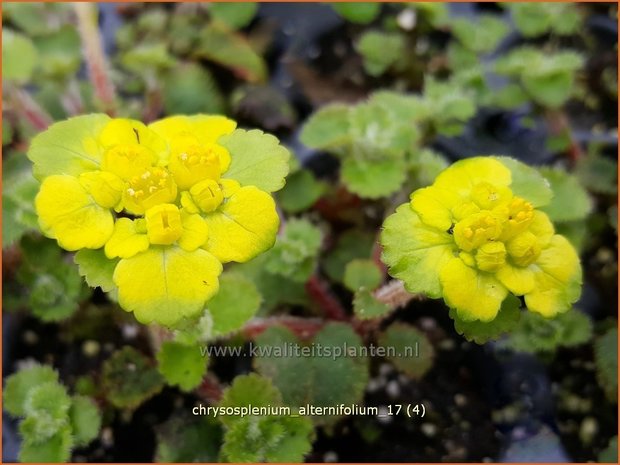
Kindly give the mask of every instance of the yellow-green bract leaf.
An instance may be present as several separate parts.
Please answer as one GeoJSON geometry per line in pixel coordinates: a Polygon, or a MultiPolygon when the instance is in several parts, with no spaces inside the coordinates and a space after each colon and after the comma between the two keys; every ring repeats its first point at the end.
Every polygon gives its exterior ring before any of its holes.
{"type": "Polygon", "coordinates": [[[458,318],[458,314],[456,310],[450,309],[450,316],[454,321],[456,331],[468,340],[481,344],[498,338],[503,334],[510,331],[516,327],[520,318],[520,303],[518,298],[512,295],[510,295],[502,302],[502,306],[494,320],[488,322],[476,321],[464,321],[458,318]]]}
{"type": "Polygon", "coordinates": [[[382,161],[370,161],[358,160],[354,158],[348,158],[343,161],[341,169],[341,176],[343,182],[351,192],[359,195],[360,197],[373,199],[387,196],[397,191],[403,183],[406,177],[406,161],[403,159],[393,159],[382,161]]]}
{"type": "Polygon", "coordinates": [[[372,76],[380,76],[392,66],[396,64],[403,55],[405,50],[405,45],[404,38],[398,33],[386,33],[375,31],[368,31],[362,35],[356,45],[356,49],[364,57],[364,67],[367,73],[372,76]]]}
{"type": "Polygon", "coordinates": [[[549,182],[539,171],[513,158],[500,156],[494,158],[506,166],[511,172],[512,181],[510,187],[514,195],[521,197],[530,202],[536,208],[548,205],[554,195],[549,182]]]}
{"type": "Polygon", "coordinates": [[[390,275],[403,281],[407,290],[413,293],[424,293],[434,298],[442,297],[442,291],[439,279],[439,272],[453,256],[454,242],[450,234],[424,225],[408,203],[398,207],[395,213],[388,217],[384,223],[380,241],[383,247],[382,261],[388,266],[390,275]]]}
{"type": "Polygon", "coordinates": [[[25,403],[31,389],[43,384],[58,381],[58,373],[48,366],[42,365],[36,365],[29,368],[21,370],[6,379],[5,387],[3,393],[3,406],[6,411],[12,415],[17,416],[25,416],[25,403]]]}
{"type": "Polygon", "coordinates": [[[247,41],[240,35],[230,30],[223,24],[212,23],[203,28],[196,54],[213,61],[232,70],[235,74],[241,78],[251,82],[261,82],[265,80],[267,72],[266,64],[260,56],[252,49],[247,41]]]}
{"type": "Polygon", "coordinates": [[[157,356],[159,372],[163,375],[169,385],[178,385],[183,391],[189,391],[199,385],[207,368],[208,359],[201,354],[200,349],[197,345],[186,345],[173,341],[167,341],[163,343],[157,356]]]}
{"type": "Polygon", "coordinates": [[[103,127],[111,119],[105,114],[91,114],[72,118],[54,124],[33,139],[27,156],[34,164],[33,172],[36,178],[41,179],[54,174],[62,174],[76,176],[86,171],[97,170],[100,164],[101,154],[95,138],[103,127]]]}
{"type": "Polygon", "coordinates": [[[213,18],[222,22],[235,29],[239,29],[245,27],[252,21],[258,10],[258,4],[255,2],[242,2],[238,3],[218,2],[214,2],[209,5],[209,12],[213,18]]]}
{"type": "Polygon", "coordinates": [[[379,336],[378,343],[385,349],[386,357],[389,360],[399,369],[415,379],[421,378],[432,367],[434,356],[434,349],[426,335],[414,327],[404,323],[395,323],[379,336]]]}
{"type": "Polygon", "coordinates": [[[370,291],[364,288],[360,288],[355,292],[353,302],[353,309],[356,317],[362,320],[366,320],[376,318],[380,318],[388,315],[392,309],[389,305],[379,302],[370,291]]]}
{"type": "Polygon", "coordinates": [[[240,273],[227,273],[220,277],[220,289],[217,295],[208,302],[207,309],[213,320],[212,332],[212,336],[215,337],[228,334],[239,329],[256,314],[260,306],[262,298],[254,283],[240,273]]]}
{"type": "MultiPolygon", "coordinates": [[[[254,361],[256,369],[265,376],[270,377],[282,394],[285,403],[293,407],[303,406],[307,403],[316,406],[332,406],[342,403],[349,404],[361,401],[368,378],[368,360],[360,350],[363,343],[357,334],[347,325],[339,323],[329,323],[313,339],[314,345],[329,349],[330,353],[323,352],[323,356],[301,357],[282,351],[294,344],[302,344],[291,331],[282,327],[272,327],[260,335],[257,340],[259,355],[254,361]],[[348,348],[345,354],[344,343],[348,348]]],[[[316,423],[323,424],[332,423],[338,419],[333,416],[318,416],[312,418],[316,423]]]]}
{"type": "Polygon", "coordinates": [[[119,261],[118,259],[113,260],[106,257],[103,249],[81,249],[74,255],[74,260],[78,267],[80,275],[84,277],[89,286],[94,288],[99,287],[105,292],[109,292],[116,289],[113,279],[114,270],[119,261]]]}
{"type": "Polygon", "coordinates": [[[102,379],[103,388],[110,403],[116,407],[133,409],[159,392],[163,387],[163,379],[151,361],[136,350],[128,346],[117,351],[103,364],[102,379]]]}
{"type": "Polygon", "coordinates": [[[153,322],[168,326],[178,323],[182,318],[196,316],[204,308],[205,302],[218,291],[218,277],[222,270],[222,265],[214,256],[202,249],[187,252],[177,247],[160,247],[152,246],[148,250],[128,259],[122,259],[116,267],[113,278],[119,289],[119,303],[124,310],[134,312],[137,320],[145,324],[153,322]]]}
{"type": "Polygon", "coordinates": [[[328,148],[343,145],[350,141],[350,134],[349,113],[350,107],[342,104],[331,104],[321,108],[310,116],[304,125],[300,136],[300,140],[303,144],[313,148],[328,148]]]}
{"type": "Polygon", "coordinates": [[[560,169],[546,168],[540,170],[542,174],[550,183],[554,196],[549,204],[541,208],[549,217],[553,221],[566,221],[583,220],[591,211],[593,206],[592,201],[588,194],[580,184],[576,177],[560,169]]]}
{"type": "Polygon", "coordinates": [[[253,130],[249,131],[238,129],[231,134],[221,137],[218,142],[229,150],[232,160],[229,168],[222,177],[236,180],[243,186],[254,186],[266,192],[273,192],[281,189],[285,183],[285,178],[289,171],[289,151],[281,145],[276,137],[266,134],[259,130],[253,130]]]}
{"type": "Polygon", "coordinates": [[[22,443],[19,455],[19,461],[23,463],[34,463],[67,462],[70,458],[73,445],[73,438],[71,433],[71,429],[67,426],[48,439],[42,441],[32,440],[26,440],[22,443]]]}
{"type": "Polygon", "coordinates": [[[31,77],[37,63],[38,53],[33,43],[28,37],[5,28],[2,32],[2,79],[17,81],[21,83],[28,81],[31,77]]]}
{"type": "Polygon", "coordinates": [[[355,259],[348,263],[345,268],[344,277],[344,283],[347,288],[353,292],[363,287],[371,290],[376,288],[381,283],[382,277],[381,271],[377,266],[375,262],[369,259],[355,259]]]}
{"type": "Polygon", "coordinates": [[[331,4],[334,10],[344,18],[354,23],[363,24],[367,24],[373,21],[379,14],[381,10],[381,5],[377,2],[355,2],[339,3],[333,2],[331,4]]]}
{"type": "Polygon", "coordinates": [[[73,436],[77,446],[85,446],[97,437],[101,424],[101,415],[97,406],[93,400],[84,396],[73,396],[72,403],[69,413],[73,436]]]}

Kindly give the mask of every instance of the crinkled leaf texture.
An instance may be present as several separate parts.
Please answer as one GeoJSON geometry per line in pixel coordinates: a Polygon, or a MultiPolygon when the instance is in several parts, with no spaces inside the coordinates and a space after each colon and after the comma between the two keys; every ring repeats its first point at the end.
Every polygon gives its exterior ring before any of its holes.
{"type": "Polygon", "coordinates": [[[208,359],[202,355],[197,345],[187,345],[172,341],[165,341],[162,345],[157,357],[159,371],[170,385],[177,385],[184,391],[189,391],[199,385],[206,370],[208,359]]]}
{"type": "Polygon", "coordinates": [[[423,377],[428,371],[432,367],[435,353],[432,345],[424,333],[412,326],[405,323],[394,323],[378,337],[378,341],[379,345],[385,348],[387,357],[397,368],[415,379],[423,377]]]}

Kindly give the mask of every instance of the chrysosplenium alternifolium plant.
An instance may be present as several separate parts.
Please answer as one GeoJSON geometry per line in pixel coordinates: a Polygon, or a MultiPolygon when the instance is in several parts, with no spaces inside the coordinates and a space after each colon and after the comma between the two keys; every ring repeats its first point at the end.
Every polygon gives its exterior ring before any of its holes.
{"type": "Polygon", "coordinates": [[[384,249],[383,258],[393,276],[403,280],[408,291],[424,293],[435,298],[443,297],[448,306],[455,309],[459,320],[488,322],[494,320],[508,294],[523,296],[528,310],[550,317],[567,310],[580,297],[582,276],[580,261],[575,250],[565,237],[555,234],[554,227],[547,215],[538,209],[550,202],[552,193],[546,180],[534,170],[512,159],[501,157],[477,157],[460,161],[443,171],[431,186],[412,192],[410,203],[401,205],[386,221],[381,239],[384,249]]]}
{"type": "Polygon", "coordinates": [[[279,144],[276,138],[258,131],[235,130],[237,123],[222,116],[173,116],[147,125],[128,119],[112,119],[104,115],[96,114],[77,117],[54,125],[34,139],[28,155],[34,163],[34,174],[42,183],[35,202],[41,228],[48,237],[55,238],[63,249],[78,252],[76,259],[89,284],[117,293],[120,305],[143,323],[157,322],[171,327],[186,317],[198,316],[209,299],[217,293],[222,264],[231,261],[244,262],[273,247],[279,223],[274,201],[269,193],[282,188],[288,169],[288,151],[279,144]]]}

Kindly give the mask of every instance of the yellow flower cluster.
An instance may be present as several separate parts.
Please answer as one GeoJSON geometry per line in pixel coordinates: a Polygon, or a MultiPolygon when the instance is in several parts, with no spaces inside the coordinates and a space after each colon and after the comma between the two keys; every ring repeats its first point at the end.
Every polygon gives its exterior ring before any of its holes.
{"type": "Polygon", "coordinates": [[[274,201],[268,193],[250,185],[243,186],[236,180],[226,175],[231,163],[231,153],[217,141],[236,130],[236,122],[221,116],[198,115],[193,117],[174,116],[146,125],[130,119],[110,119],[77,144],[79,149],[68,173],[54,174],[44,177],[35,204],[42,230],[67,250],[102,249],[107,259],[117,261],[112,280],[118,288],[119,303],[125,310],[134,312],[137,319],[145,324],[154,321],[171,326],[184,317],[196,315],[203,309],[206,301],[218,291],[218,278],[224,262],[249,260],[273,245],[279,224],[274,201]]]}
{"type": "Polygon", "coordinates": [[[422,292],[434,297],[442,297],[450,307],[456,309],[460,319],[467,321],[490,321],[494,319],[508,293],[524,297],[528,309],[548,317],[567,310],[579,298],[581,287],[581,268],[578,256],[571,244],[563,236],[555,234],[553,225],[545,213],[534,208],[532,203],[514,194],[511,188],[512,178],[510,169],[498,160],[490,157],[477,157],[455,163],[439,175],[432,186],[414,191],[409,204],[404,204],[386,221],[382,238],[384,257],[392,275],[402,279],[410,292],[422,292]]]}

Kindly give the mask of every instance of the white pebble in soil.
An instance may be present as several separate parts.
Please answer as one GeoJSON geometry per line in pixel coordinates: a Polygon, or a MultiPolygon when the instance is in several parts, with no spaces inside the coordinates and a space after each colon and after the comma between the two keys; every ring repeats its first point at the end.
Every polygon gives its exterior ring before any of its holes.
{"type": "Polygon", "coordinates": [[[417,19],[416,11],[412,9],[407,8],[400,12],[397,17],[397,23],[402,29],[406,31],[410,31],[414,29],[415,25],[416,25],[417,19]]]}
{"type": "Polygon", "coordinates": [[[394,370],[393,366],[391,364],[387,363],[382,363],[379,368],[379,374],[382,376],[386,376],[393,372],[394,370]]]}
{"type": "Polygon", "coordinates": [[[387,394],[390,398],[395,399],[399,397],[401,392],[400,386],[398,382],[395,380],[391,380],[393,381],[388,382],[385,390],[387,394]]]}
{"type": "Polygon", "coordinates": [[[420,428],[422,432],[425,436],[430,438],[434,437],[437,433],[437,426],[431,423],[422,423],[420,427],[420,428]]]}
{"type": "Polygon", "coordinates": [[[338,462],[338,456],[336,452],[332,451],[329,451],[325,453],[323,457],[323,461],[326,463],[333,463],[338,462]]]}
{"type": "Polygon", "coordinates": [[[39,339],[38,335],[33,331],[31,330],[26,330],[23,334],[23,342],[29,345],[34,345],[38,343],[39,339]]]}
{"type": "Polygon", "coordinates": [[[126,324],[122,326],[122,330],[123,338],[126,340],[131,340],[135,338],[138,334],[139,333],[139,329],[137,325],[127,324],[126,324]]]}
{"type": "Polygon", "coordinates": [[[366,391],[369,393],[374,393],[380,390],[385,384],[385,379],[383,378],[371,378],[368,383],[366,387],[366,391]]]}

